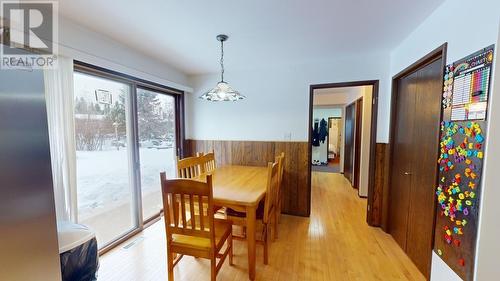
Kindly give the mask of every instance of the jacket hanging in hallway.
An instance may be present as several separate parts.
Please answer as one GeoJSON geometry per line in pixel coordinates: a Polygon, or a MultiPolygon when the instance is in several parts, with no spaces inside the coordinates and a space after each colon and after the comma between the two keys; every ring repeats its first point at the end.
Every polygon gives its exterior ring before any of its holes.
{"type": "Polygon", "coordinates": [[[323,118],[320,122],[319,131],[319,142],[320,140],[323,144],[325,142],[328,135],[327,121],[323,118]]]}
{"type": "Polygon", "coordinates": [[[324,143],[328,134],[327,123],[325,119],[323,118],[320,122],[318,118],[315,120],[312,132],[312,141],[311,139],[312,146],[320,146],[320,142],[324,143]]]}
{"type": "Polygon", "coordinates": [[[312,146],[318,147],[319,145],[320,147],[319,138],[319,119],[316,119],[314,122],[313,128],[312,130],[312,134],[311,138],[312,138],[311,142],[312,146]]]}

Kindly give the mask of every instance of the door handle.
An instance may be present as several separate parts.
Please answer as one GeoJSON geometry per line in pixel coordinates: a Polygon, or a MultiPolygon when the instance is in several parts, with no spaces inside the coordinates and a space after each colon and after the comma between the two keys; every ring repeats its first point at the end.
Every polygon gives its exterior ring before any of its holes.
{"type": "Polygon", "coordinates": [[[413,173],[408,172],[404,172],[404,175],[411,175],[413,173]]]}

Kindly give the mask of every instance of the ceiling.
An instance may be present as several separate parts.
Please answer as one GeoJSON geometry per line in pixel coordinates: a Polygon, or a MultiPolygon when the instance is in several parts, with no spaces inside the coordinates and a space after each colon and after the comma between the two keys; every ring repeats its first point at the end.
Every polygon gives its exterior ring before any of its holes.
{"type": "Polygon", "coordinates": [[[59,9],[62,16],[88,28],[103,34],[139,52],[170,65],[187,74],[211,73],[218,71],[219,44],[214,37],[220,33],[227,33],[230,37],[225,49],[225,61],[227,69],[248,69],[274,65],[290,65],[354,55],[361,53],[375,53],[388,52],[400,42],[445,0],[272,0],[254,0],[250,1],[238,0],[192,0],[188,1],[174,0],[112,1],[94,0],[60,0],[59,9]]]}
{"type": "Polygon", "coordinates": [[[316,89],[314,90],[313,103],[314,106],[332,106],[345,105],[350,103],[362,96],[365,91],[365,88],[368,89],[367,87],[371,88],[373,86],[353,86],[351,87],[342,87],[332,88],[316,89]]]}

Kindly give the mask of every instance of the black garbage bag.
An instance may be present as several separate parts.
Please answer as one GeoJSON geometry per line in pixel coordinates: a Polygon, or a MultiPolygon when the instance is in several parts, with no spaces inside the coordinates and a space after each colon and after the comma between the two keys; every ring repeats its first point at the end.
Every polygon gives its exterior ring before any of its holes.
{"type": "Polygon", "coordinates": [[[62,281],[97,281],[97,273],[99,266],[97,240],[94,238],[70,250],[60,254],[62,277],[62,281]]]}

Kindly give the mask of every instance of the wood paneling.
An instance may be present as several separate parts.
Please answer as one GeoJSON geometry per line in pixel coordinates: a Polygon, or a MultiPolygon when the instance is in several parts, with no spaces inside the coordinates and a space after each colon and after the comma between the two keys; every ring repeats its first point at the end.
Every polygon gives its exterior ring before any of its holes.
{"type": "Polygon", "coordinates": [[[287,214],[303,216],[308,216],[310,212],[310,191],[309,187],[310,183],[310,179],[308,176],[309,151],[307,142],[277,142],[255,141],[230,141],[208,140],[186,140],[186,156],[191,156],[196,154],[196,152],[203,152],[214,151],[216,159],[217,166],[232,165],[267,166],[267,162],[272,162],[279,153],[284,152],[285,156],[283,186],[283,199],[282,212],[287,214]]]}
{"type": "Polygon", "coordinates": [[[387,221],[387,208],[384,208],[384,201],[387,200],[388,194],[389,156],[389,145],[384,143],[376,143],[375,162],[375,175],[373,192],[369,194],[368,202],[371,202],[368,213],[367,222],[372,226],[382,226],[383,229],[386,229],[387,221]]]}

